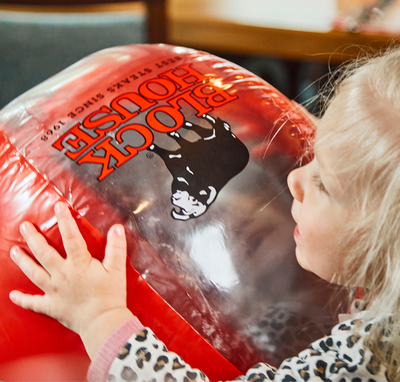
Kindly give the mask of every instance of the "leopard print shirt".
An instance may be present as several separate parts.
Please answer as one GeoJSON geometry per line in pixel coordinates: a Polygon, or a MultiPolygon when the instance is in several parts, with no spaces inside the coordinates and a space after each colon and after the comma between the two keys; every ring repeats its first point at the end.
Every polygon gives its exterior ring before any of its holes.
{"type": "MultiPolygon", "coordinates": [[[[288,358],[276,369],[266,364],[257,364],[243,376],[237,377],[237,381],[257,382],[261,381],[288,382],[314,382],[318,381],[335,382],[379,382],[388,381],[385,369],[368,349],[363,347],[363,338],[369,331],[373,324],[369,323],[365,324],[355,333],[355,325],[357,320],[349,320],[335,326],[329,335],[314,342],[296,357],[288,358]]],[[[168,351],[163,343],[159,341],[150,329],[146,328],[131,337],[114,360],[109,370],[108,377],[109,382],[119,381],[162,382],[179,382],[210,381],[201,370],[191,368],[176,354],[168,351]]]]}

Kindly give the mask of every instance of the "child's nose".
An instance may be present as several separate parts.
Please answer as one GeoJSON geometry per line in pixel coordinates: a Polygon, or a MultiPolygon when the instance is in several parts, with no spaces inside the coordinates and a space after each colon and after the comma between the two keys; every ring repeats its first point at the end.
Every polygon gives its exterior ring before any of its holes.
{"type": "Polygon", "coordinates": [[[303,174],[303,169],[304,168],[300,167],[290,172],[287,179],[288,186],[290,191],[292,195],[297,201],[302,202],[304,196],[304,192],[302,184],[303,177],[302,172],[303,174]]]}

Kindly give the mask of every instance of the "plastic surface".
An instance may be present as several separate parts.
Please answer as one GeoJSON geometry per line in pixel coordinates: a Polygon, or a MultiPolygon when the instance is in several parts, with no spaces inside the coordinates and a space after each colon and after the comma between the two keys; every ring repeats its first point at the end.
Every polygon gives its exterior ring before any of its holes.
{"type": "Polygon", "coordinates": [[[134,45],[104,50],[88,57],[16,99],[0,112],[0,219],[2,276],[0,282],[2,314],[0,318],[0,379],[9,380],[23,379],[19,373],[42,380],[70,380],[83,379],[89,361],[77,336],[50,319],[15,307],[8,299],[10,289],[20,289],[31,293],[36,290],[9,259],[9,249],[22,241],[17,228],[25,218],[34,222],[57,248],[62,249],[53,210],[54,203],[61,198],[70,204],[94,256],[102,258],[106,232],[115,221],[124,223],[129,239],[128,306],[146,326],[150,326],[169,349],[177,352],[190,364],[201,369],[213,380],[233,379],[261,360],[277,365],[283,358],[295,354],[324,333],[335,318],[327,305],[333,290],[298,266],[294,255],[293,222],[290,214],[291,198],[286,186],[286,177],[309,144],[313,130],[311,121],[278,91],[262,80],[236,65],[204,52],[166,45],[134,45]]]}

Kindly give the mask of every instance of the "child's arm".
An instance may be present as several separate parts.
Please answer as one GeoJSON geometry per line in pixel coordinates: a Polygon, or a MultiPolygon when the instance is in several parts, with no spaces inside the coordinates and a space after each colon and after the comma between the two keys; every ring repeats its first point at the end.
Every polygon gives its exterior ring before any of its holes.
{"type": "Polygon", "coordinates": [[[107,243],[103,263],[92,257],[80,232],[66,205],[58,202],[55,206],[55,211],[67,256],[66,260],[53,248],[46,241],[31,223],[25,222],[21,224],[21,232],[33,254],[41,265],[39,265],[19,247],[12,247],[11,256],[14,261],[31,281],[44,291],[45,295],[33,295],[25,294],[19,291],[12,291],[9,296],[14,303],[22,307],[54,318],[70,329],[79,334],[90,357],[93,358],[99,348],[116,327],[134,315],[126,307],[126,240],[124,230],[121,225],[114,225],[108,232],[107,243]]]}
{"type": "MultiPolygon", "coordinates": [[[[202,372],[187,365],[178,355],[167,351],[163,343],[156,338],[149,329],[143,329],[126,307],[126,240],[122,225],[113,225],[108,234],[104,262],[92,258],[74,220],[65,204],[57,202],[55,211],[67,256],[66,260],[53,248],[49,246],[45,239],[31,224],[26,222],[21,225],[21,231],[31,250],[41,265],[37,263],[19,247],[14,247],[11,254],[12,258],[31,281],[44,291],[45,295],[30,295],[15,291],[10,292],[10,297],[17,305],[54,318],[80,335],[90,357],[95,359],[89,372],[90,381],[110,380],[106,375],[113,375],[116,381],[139,380],[175,381],[180,382],[192,380],[208,380],[202,372]],[[144,330],[136,332],[139,327],[144,330]]],[[[335,334],[335,339],[331,336],[317,341],[299,357],[293,357],[283,362],[277,371],[266,364],[259,364],[250,370],[239,380],[248,381],[261,380],[279,382],[296,381],[300,382],[316,376],[338,382],[343,380],[343,374],[336,372],[340,369],[354,370],[354,379],[360,380],[370,375],[366,367],[373,358],[362,349],[363,341],[359,341],[349,347],[335,347],[339,343],[345,344],[352,332],[353,321],[349,321],[349,326],[341,324],[335,334]],[[350,351],[353,358],[343,356],[342,351],[350,351]],[[338,367],[337,359],[342,360],[338,367]]],[[[379,376],[383,378],[384,369],[379,376]]]]}

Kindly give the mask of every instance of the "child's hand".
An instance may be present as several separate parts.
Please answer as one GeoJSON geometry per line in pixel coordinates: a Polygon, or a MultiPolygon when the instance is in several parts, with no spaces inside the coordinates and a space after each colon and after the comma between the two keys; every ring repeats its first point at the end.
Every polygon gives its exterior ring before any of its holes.
{"type": "Polygon", "coordinates": [[[94,355],[100,345],[115,328],[133,314],[126,308],[126,239],[122,225],[114,225],[108,233],[105,255],[103,263],[92,257],[80,232],[66,205],[58,202],[55,206],[55,211],[67,256],[65,260],[53,247],[47,243],[45,239],[35,228],[31,223],[25,222],[21,224],[21,232],[33,254],[41,265],[39,265],[19,247],[12,247],[11,256],[14,261],[31,281],[44,291],[45,295],[33,295],[25,294],[19,291],[12,291],[9,296],[14,303],[24,308],[53,317],[67,327],[80,335],[90,356],[94,355]]]}

